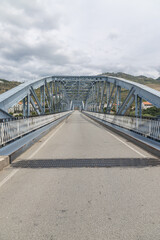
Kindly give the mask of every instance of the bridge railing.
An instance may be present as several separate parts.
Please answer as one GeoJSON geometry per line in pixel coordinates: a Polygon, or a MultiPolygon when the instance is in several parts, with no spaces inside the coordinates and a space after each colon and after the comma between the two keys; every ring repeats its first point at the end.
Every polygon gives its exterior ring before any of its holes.
{"type": "Polygon", "coordinates": [[[1,122],[0,125],[0,146],[2,146],[11,141],[23,136],[32,131],[42,127],[60,118],[72,112],[73,111],[69,111],[65,112],[62,112],[54,114],[39,116],[35,117],[31,117],[17,120],[1,122]]]}
{"type": "Polygon", "coordinates": [[[130,130],[140,134],[146,137],[152,138],[152,139],[160,141],[160,120],[156,119],[158,120],[147,119],[132,117],[124,116],[120,116],[108,114],[98,113],[86,111],[83,112],[86,113],[92,116],[102,120],[110,123],[130,130]]]}

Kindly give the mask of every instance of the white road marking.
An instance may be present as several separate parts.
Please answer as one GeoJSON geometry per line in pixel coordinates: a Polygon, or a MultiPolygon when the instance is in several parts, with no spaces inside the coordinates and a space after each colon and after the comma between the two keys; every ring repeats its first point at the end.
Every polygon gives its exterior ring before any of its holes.
{"type": "Polygon", "coordinates": [[[9,175],[0,182],[0,188],[9,180],[20,170],[18,169],[14,169],[9,175]]]}
{"type": "MultiPolygon", "coordinates": [[[[132,150],[137,153],[141,156],[145,158],[147,158],[147,156],[143,154],[136,150],[128,144],[122,140],[118,137],[111,133],[107,130],[106,129],[107,133],[108,133],[116,139],[125,145],[132,150]]],[[[95,122],[92,118],[91,120],[95,123],[95,122]]],[[[98,124],[101,126],[102,126],[99,122],[98,124]]]]}
{"type": "Polygon", "coordinates": [[[53,132],[53,134],[42,143],[37,150],[32,153],[28,158],[29,159],[34,158],[32,157],[36,155],[37,152],[38,154],[39,149],[40,151],[42,147],[43,148],[50,139],[56,134],[65,123],[64,121],[59,127],[58,129],[57,127],[57,130],[53,132]]]}
{"type": "Polygon", "coordinates": [[[122,140],[118,137],[108,131],[107,132],[119,141],[125,145],[132,150],[137,153],[141,156],[145,158],[146,158],[148,157],[136,150],[128,144],[122,140]]]}
{"type": "MultiPolygon", "coordinates": [[[[44,147],[45,144],[58,132],[59,129],[60,131],[60,128],[66,123],[64,122],[63,122],[56,131],[54,131],[52,135],[48,138],[47,137],[46,141],[42,144],[41,145],[33,154],[32,153],[28,159],[30,159],[43,147],[44,147]]],[[[5,178],[0,182],[0,188],[9,180],[21,169],[13,169],[15,170],[11,170],[13,171],[5,178]]]]}

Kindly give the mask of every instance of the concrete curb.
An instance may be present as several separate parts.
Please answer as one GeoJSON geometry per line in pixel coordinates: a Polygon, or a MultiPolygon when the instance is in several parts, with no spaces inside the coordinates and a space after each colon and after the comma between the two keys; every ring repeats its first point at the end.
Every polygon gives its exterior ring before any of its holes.
{"type": "Polygon", "coordinates": [[[0,164],[0,170],[9,165],[12,161],[29,148],[36,142],[44,136],[54,128],[67,119],[71,114],[68,114],[64,116],[45,126],[23,137],[9,144],[1,149],[0,150],[0,158],[4,159],[8,159],[9,160],[5,160],[1,165],[1,161],[0,164]]]}
{"type": "Polygon", "coordinates": [[[0,156],[0,171],[4,169],[2,168],[4,168],[9,165],[10,161],[9,160],[9,156],[0,156]]]}
{"type": "Polygon", "coordinates": [[[160,144],[157,142],[151,139],[148,139],[143,136],[138,134],[134,132],[128,131],[130,130],[124,129],[122,128],[107,122],[103,120],[97,118],[86,113],[82,113],[86,116],[90,118],[98,123],[102,125],[106,128],[118,134],[128,140],[132,142],[143,149],[151,154],[155,155],[156,157],[160,157],[160,144]]]}

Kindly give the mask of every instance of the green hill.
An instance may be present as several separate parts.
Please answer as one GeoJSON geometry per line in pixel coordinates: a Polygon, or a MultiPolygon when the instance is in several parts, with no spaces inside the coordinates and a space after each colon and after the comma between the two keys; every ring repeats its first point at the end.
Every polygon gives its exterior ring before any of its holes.
{"type": "Polygon", "coordinates": [[[117,77],[126,79],[127,80],[128,80],[140,83],[141,84],[143,84],[155,89],[160,91],[160,77],[156,79],[150,78],[147,77],[142,75],[138,76],[134,76],[129,74],[123,73],[122,72],[114,73],[106,72],[108,73],[104,73],[101,75],[110,76],[117,77]]]}
{"type": "Polygon", "coordinates": [[[119,73],[114,73],[106,72],[108,73],[104,73],[101,75],[110,76],[117,77],[126,79],[132,81],[137,82],[143,84],[152,84],[152,83],[156,84],[160,84],[160,77],[156,79],[150,78],[147,77],[142,75],[138,76],[134,76],[126,73],[118,72],[119,73]]]}
{"type": "Polygon", "coordinates": [[[4,79],[0,79],[0,94],[1,94],[19,85],[20,84],[22,83],[14,81],[9,81],[4,79]]]}

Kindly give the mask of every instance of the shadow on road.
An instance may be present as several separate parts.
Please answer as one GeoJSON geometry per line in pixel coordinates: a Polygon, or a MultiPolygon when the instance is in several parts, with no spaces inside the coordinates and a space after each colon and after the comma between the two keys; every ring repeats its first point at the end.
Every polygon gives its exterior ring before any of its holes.
{"type": "Polygon", "coordinates": [[[16,162],[11,164],[11,167],[16,168],[81,168],[85,167],[88,168],[92,168],[96,167],[99,168],[104,167],[102,168],[113,167],[139,167],[156,166],[160,165],[160,160],[152,158],[121,158],[117,159],[117,158],[104,159],[100,158],[101,159],[40,159],[24,160],[16,162]]]}

